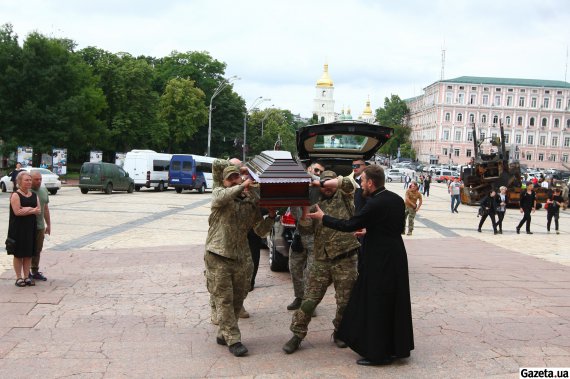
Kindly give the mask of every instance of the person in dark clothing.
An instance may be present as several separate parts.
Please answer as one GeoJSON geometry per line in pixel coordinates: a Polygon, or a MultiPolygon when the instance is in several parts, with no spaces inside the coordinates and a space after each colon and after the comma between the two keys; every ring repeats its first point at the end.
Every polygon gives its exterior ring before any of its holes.
{"type": "Polygon", "coordinates": [[[500,192],[495,196],[495,201],[497,205],[497,226],[499,234],[502,234],[502,223],[505,216],[507,203],[508,199],[507,191],[507,187],[501,185],[500,192]]]}
{"type": "Polygon", "coordinates": [[[253,264],[253,272],[251,280],[251,286],[250,291],[254,290],[255,281],[259,266],[260,258],[261,243],[262,243],[261,237],[257,235],[253,229],[250,229],[247,236],[249,247],[251,253],[253,264]]]}
{"type": "Polygon", "coordinates": [[[11,180],[13,184],[13,192],[16,192],[18,188],[17,177],[19,173],[23,171],[21,163],[17,162],[16,165],[15,169],[9,174],[11,180]]]}
{"type": "Polygon", "coordinates": [[[555,227],[556,234],[559,234],[559,211],[561,206],[563,205],[564,201],[562,197],[560,188],[554,188],[552,193],[549,196],[546,203],[547,205],[547,231],[550,232],[551,222],[554,217],[555,227]]]}
{"type": "Polygon", "coordinates": [[[424,179],[423,184],[423,195],[427,197],[429,197],[430,186],[431,182],[431,175],[427,175],[424,179]]]}
{"type": "Polygon", "coordinates": [[[534,213],[536,209],[536,194],[533,190],[534,186],[532,182],[527,183],[526,191],[521,193],[520,200],[520,212],[523,213],[523,217],[520,222],[516,228],[517,234],[520,234],[520,230],[522,226],[526,223],[526,234],[533,234],[530,230],[531,217],[531,213],[534,213]]]}
{"type": "Polygon", "coordinates": [[[337,219],[327,215],[319,208],[313,213],[307,215],[312,218],[321,219],[324,226],[346,232],[356,231],[364,228],[365,247],[363,257],[363,265],[353,289],[337,335],[353,350],[364,358],[357,360],[358,365],[383,365],[392,363],[394,359],[409,357],[414,346],[408,268],[406,249],[401,236],[401,228],[404,222],[404,200],[398,195],[384,188],[385,176],[382,168],[374,164],[365,169],[361,181],[364,195],[368,199],[363,208],[349,220],[337,219]]]}
{"type": "Polygon", "coordinates": [[[491,219],[493,230],[495,235],[498,234],[497,227],[496,219],[495,218],[497,205],[496,200],[496,192],[493,190],[491,190],[490,194],[485,197],[481,200],[480,210],[481,218],[478,228],[478,232],[482,233],[482,227],[487,217],[490,217],[491,219]]]}

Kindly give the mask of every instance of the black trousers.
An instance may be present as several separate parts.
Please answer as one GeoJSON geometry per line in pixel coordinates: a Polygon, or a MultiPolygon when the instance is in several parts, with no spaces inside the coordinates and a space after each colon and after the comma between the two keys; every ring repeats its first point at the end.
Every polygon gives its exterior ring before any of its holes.
{"type": "Polygon", "coordinates": [[[478,229],[481,229],[484,223],[488,216],[490,217],[492,224],[492,225],[494,232],[497,232],[497,225],[494,213],[488,214],[490,213],[485,213],[481,218],[481,219],[479,223],[478,229]]]}
{"type": "Polygon", "coordinates": [[[260,259],[261,242],[261,238],[252,229],[248,233],[248,242],[252,258],[254,269],[253,267],[253,272],[251,280],[251,290],[254,288],[255,280],[258,271],[260,259]]]}
{"type": "Polygon", "coordinates": [[[523,215],[524,215],[522,219],[518,225],[517,229],[521,229],[524,223],[525,224],[526,222],[526,231],[529,232],[530,232],[531,217],[531,209],[523,209],[523,215]]]}
{"type": "Polygon", "coordinates": [[[429,194],[430,188],[428,185],[427,188],[424,184],[424,188],[423,195],[426,195],[424,196],[429,197],[429,194]]]}
{"type": "Polygon", "coordinates": [[[502,231],[502,223],[506,212],[497,212],[497,218],[498,216],[497,222],[497,226],[500,231],[502,231]]]}
{"type": "Polygon", "coordinates": [[[550,213],[552,212],[548,212],[547,215],[547,230],[550,231],[551,222],[554,217],[555,225],[555,230],[559,231],[559,212],[557,209],[557,211],[550,213]]]}

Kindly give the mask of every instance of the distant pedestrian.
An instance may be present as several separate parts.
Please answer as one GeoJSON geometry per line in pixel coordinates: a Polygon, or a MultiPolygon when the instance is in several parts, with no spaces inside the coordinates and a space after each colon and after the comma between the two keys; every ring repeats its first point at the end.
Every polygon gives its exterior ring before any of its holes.
{"type": "Polygon", "coordinates": [[[526,187],[526,191],[521,192],[520,200],[520,212],[523,213],[523,217],[520,222],[516,228],[517,234],[520,234],[520,230],[522,226],[526,223],[526,234],[533,234],[530,230],[531,217],[531,213],[534,213],[536,209],[536,194],[533,189],[535,185],[531,182],[529,182],[526,187]]]}
{"type": "Polygon", "coordinates": [[[18,188],[17,179],[18,174],[23,171],[22,166],[20,162],[17,162],[16,165],[15,169],[9,174],[11,180],[13,184],[13,192],[16,192],[18,188]]]}
{"type": "MultiPolygon", "coordinates": [[[[422,204],[422,195],[419,191],[417,183],[413,180],[410,184],[409,188],[406,192],[405,197],[405,216],[404,223],[407,219],[408,226],[408,230],[407,235],[411,237],[414,226],[414,221],[416,214],[419,210],[422,204]]],[[[402,231],[402,235],[405,231],[405,223],[404,225],[404,230],[402,231]]]]}
{"type": "Polygon", "coordinates": [[[407,189],[412,179],[411,178],[408,173],[407,175],[406,173],[404,180],[404,189],[407,189]]]}
{"type": "Polygon", "coordinates": [[[423,195],[426,195],[424,196],[429,197],[430,188],[431,182],[431,175],[426,175],[423,182],[423,195]]]}
{"type": "Polygon", "coordinates": [[[448,192],[451,196],[451,212],[454,213],[458,213],[457,209],[460,203],[460,196],[461,190],[464,186],[463,185],[459,180],[459,178],[455,177],[448,187],[448,192]]]}
{"type": "Polygon", "coordinates": [[[31,191],[37,195],[41,212],[37,216],[36,252],[35,256],[32,259],[31,266],[31,270],[29,274],[30,279],[45,281],[48,279],[39,271],[40,257],[43,247],[45,235],[51,235],[51,219],[49,207],[49,197],[48,190],[42,185],[42,177],[39,170],[33,169],[31,173],[32,182],[31,191]]]}
{"type": "Polygon", "coordinates": [[[507,203],[508,199],[507,191],[507,187],[501,185],[499,194],[496,195],[497,213],[497,226],[499,234],[502,234],[502,223],[505,216],[507,203]]]}
{"type": "Polygon", "coordinates": [[[491,219],[493,230],[495,235],[498,234],[495,215],[496,215],[496,210],[497,206],[496,201],[496,194],[495,190],[491,190],[489,194],[483,198],[481,202],[479,214],[481,217],[478,227],[478,232],[481,233],[482,231],[482,227],[487,217],[490,217],[491,219]]]}
{"type": "Polygon", "coordinates": [[[550,232],[550,228],[552,219],[554,218],[556,234],[559,234],[559,212],[560,208],[563,204],[564,201],[562,197],[560,188],[554,188],[552,192],[547,200],[546,204],[547,208],[547,231],[550,232]]]}

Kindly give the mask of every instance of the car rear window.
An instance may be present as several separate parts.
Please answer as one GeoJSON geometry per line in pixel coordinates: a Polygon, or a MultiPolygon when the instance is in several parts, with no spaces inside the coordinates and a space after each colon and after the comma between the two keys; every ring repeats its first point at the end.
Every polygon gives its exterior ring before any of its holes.
{"type": "Polygon", "coordinates": [[[313,147],[315,150],[322,149],[329,149],[333,148],[335,149],[358,150],[362,150],[368,141],[368,137],[364,136],[351,135],[337,134],[332,135],[318,135],[315,143],[313,147]]]}

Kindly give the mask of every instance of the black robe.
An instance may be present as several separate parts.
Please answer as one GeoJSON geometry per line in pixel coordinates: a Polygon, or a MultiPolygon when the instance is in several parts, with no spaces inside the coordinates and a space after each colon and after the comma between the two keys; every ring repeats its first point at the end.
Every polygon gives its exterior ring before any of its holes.
{"type": "Polygon", "coordinates": [[[323,219],[323,225],[341,231],[355,231],[361,228],[366,228],[362,268],[345,311],[337,336],[361,356],[373,361],[378,361],[392,357],[409,357],[411,351],[414,347],[407,256],[401,233],[405,215],[404,201],[400,196],[381,187],[370,196],[361,211],[348,220],[341,220],[325,215],[323,219]]]}

